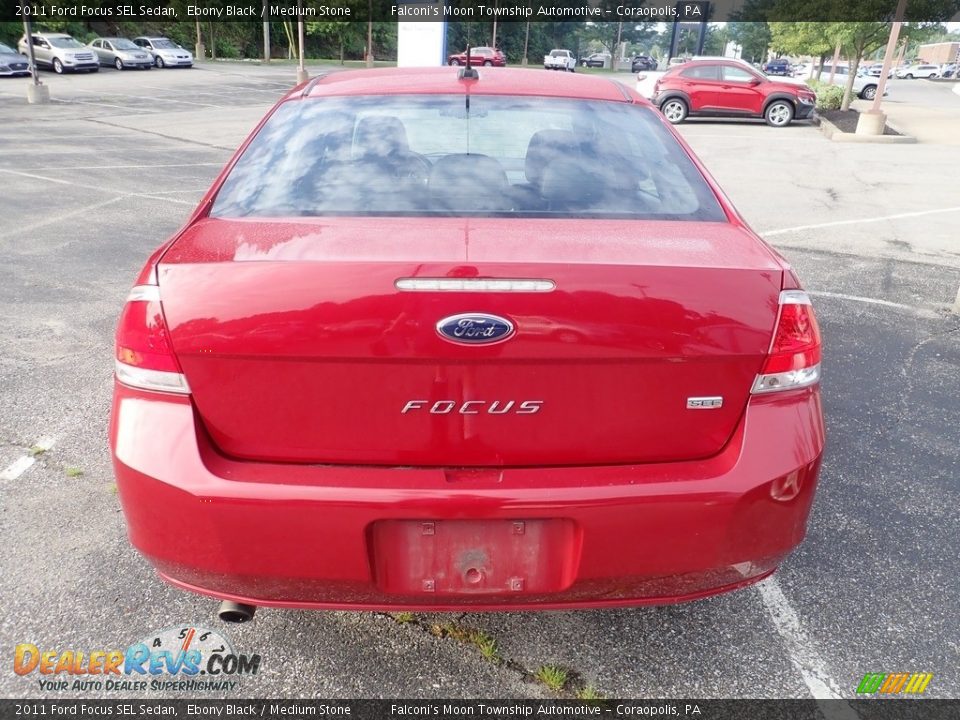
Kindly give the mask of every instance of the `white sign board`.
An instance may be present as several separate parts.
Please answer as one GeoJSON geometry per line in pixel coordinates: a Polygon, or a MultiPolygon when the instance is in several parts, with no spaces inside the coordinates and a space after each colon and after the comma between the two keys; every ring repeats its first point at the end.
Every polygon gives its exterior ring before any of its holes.
{"type": "Polygon", "coordinates": [[[397,67],[434,67],[446,65],[446,21],[434,20],[421,20],[419,21],[398,21],[398,40],[397,67]]]}

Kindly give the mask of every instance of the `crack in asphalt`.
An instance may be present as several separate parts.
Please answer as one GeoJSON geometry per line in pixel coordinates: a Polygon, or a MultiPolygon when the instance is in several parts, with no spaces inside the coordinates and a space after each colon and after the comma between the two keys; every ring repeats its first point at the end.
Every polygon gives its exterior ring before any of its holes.
{"type": "Polygon", "coordinates": [[[884,435],[898,426],[907,419],[909,412],[909,404],[908,399],[914,387],[914,380],[911,373],[916,357],[920,350],[930,343],[947,337],[960,331],[960,325],[944,331],[935,333],[915,344],[908,354],[900,373],[904,380],[903,389],[899,396],[898,403],[898,416],[895,421],[881,429],[880,435],[884,435]]]}
{"type": "MultiPolygon", "coordinates": [[[[577,699],[577,692],[586,688],[586,684],[578,670],[564,666],[567,676],[564,686],[561,690],[553,690],[538,680],[535,672],[517,660],[501,656],[498,651],[497,659],[483,658],[486,662],[515,674],[521,681],[546,690],[563,699],[577,699]]],[[[458,613],[451,622],[441,624],[425,621],[415,615],[408,621],[398,621],[393,612],[375,613],[389,619],[396,625],[416,627],[419,631],[440,641],[453,640],[460,646],[467,648],[474,646],[470,641],[455,636],[446,628],[453,628],[459,631],[468,632],[477,628],[459,625],[470,612],[458,613]]]]}

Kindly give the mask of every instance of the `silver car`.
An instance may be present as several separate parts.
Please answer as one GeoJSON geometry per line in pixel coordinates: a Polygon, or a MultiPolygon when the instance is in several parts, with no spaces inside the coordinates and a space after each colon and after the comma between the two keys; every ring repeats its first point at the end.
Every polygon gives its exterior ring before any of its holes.
{"type": "Polygon", "coordinates": [[[100,65],[112,65],[118,70],[129,68],[151,69],[153,65],[153,58],[151,54],[145,51],[126,38],[109,37],[95,39],[90,44],[91,49],[95,52],[98,57],[100,65]]]}
{"type": "Polygon", "coordinates": [[[28,59],[3,43],[0,43],[0,76],[7,76],[30,75],[28,59]]]}
{"type": "Polygon", "coordinates": [[[99,70],[99,64],[96,54],[88,47],[79,42],[66,33],[33,32],[30,44],[25,36],[21,37],[17,47],[20,53],[29,57],[29,45],[33,44],[34,58],[37,66],[53,69],[56,73],[61,74],[67,71],[86,71],[95,72],[99,70]]]}
{"type": "Polygon", "coordinates": [[[154,64],[157,68],[172,67],[193,67],[193,55],[188,51],[166,37],[152,36],[141,36],[132,40],[136,45],[152,55],[154,64]]]}
{"type": "Polygon", "coordinates": [[[897,78],[905,79],[924,78],[930,79],[939,77],[939,66],[928,64],[915,64],[901,68],[896,71],[897,78]]]}

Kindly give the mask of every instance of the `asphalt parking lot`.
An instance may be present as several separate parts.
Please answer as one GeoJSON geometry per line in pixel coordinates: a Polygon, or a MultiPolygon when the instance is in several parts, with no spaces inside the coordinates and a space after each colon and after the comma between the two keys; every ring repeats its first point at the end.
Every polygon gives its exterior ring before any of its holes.
{"type": "MultiPolygon", "coordinates": [[[[124,647],[153,631],[183,623],[222,628],[237,648],[263,656],[261,673],[243,680],[237,697],[553,697],[530,676],[541,664],[558,664],[571,671],[570,693],[589,684],[607,697],[851,697],[866,672],[930,672],[929,697],[960,698],[958,607],[960,568],[960,316],[949,312],[960,287],[960,200],[955,189],[960,147],[930,144],[881,146],[831,143],[807,123],[776,130],[759,123],[712,121],[685,124],[681,131],[751,224],[792,262],[815,299],[825,343],[823,386],[829,445],[807,540],[773,578],[757,587],[680,606],[600,611],[415,616],[410,622],[379,613],[260,611],[252,625],[222,626],[215,617],[216,602],[164,586],[128,544],[110,467],[106,426],[112,383],[112,334],[124,297],[149,252],[181,224],[237,144],[269,105],[291,85],[295,69],[224,64],[177,71],[115,72],[73,77],[44,76],[55,102],[47,106],[27,106],[25,80],[0,81],[0,496],[0,649],[9,654],[17,643],[30,642],[43,648],[108,649],[124,647]],[[502,663],[491,663],[473,646],[433,628],[442,625],[481,630],[496,640],[502,663]]],[[[13,674],[8,656],[0,675],[0,696],[39,697],[37,679],[13,674]]]]}

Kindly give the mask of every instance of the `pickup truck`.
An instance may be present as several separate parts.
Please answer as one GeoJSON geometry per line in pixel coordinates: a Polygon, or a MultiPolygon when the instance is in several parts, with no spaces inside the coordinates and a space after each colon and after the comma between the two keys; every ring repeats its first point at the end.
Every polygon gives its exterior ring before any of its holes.
{"type": "Polygon", "coordinates": [[[552,49],[549,54],[544,56],[544,68],[554,70],[563,70],[571,72],[575,72],[576,62],[576,58],[571,51],[564,49],[552,49]]]}

